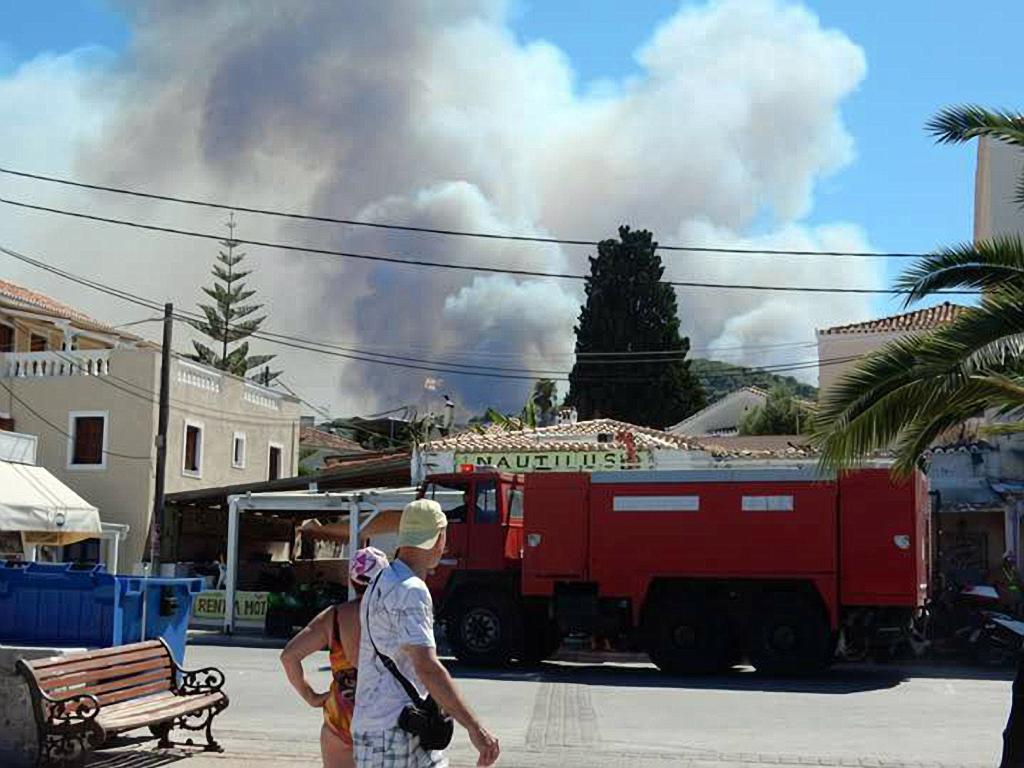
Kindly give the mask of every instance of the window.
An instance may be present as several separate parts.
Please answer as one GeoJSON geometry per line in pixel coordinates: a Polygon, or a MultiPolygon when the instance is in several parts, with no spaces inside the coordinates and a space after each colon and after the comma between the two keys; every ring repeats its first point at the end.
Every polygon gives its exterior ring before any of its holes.
{"type": "Polygon", "coordinates": [[[283,452],[283,447],[278,445],[271,444],[269,448],[268,475],[268,480],[275,480],[281,478],[281,467],[283,452]]]}
{"type": "Polygon", "coordinates": [[[70,412],[69,416],[68,443],[68,467],[78,469],[104,469],[106,465],[106,455],[108,439],[107,422],[108,412],[70,412]]]}
{"type": "Polygon", "coordinates": [[[49,348],[48,337],[38,334],[32,333],[30,337],[30,352],[40,352],[45,351],[49,348]]]}
{"type": "Polygon", "coordinates": [[[440,504],[449,523],[461,523],[466,521],[466,491],[464,487],[458,486],[446,486],[431,482],[427,487],[423,497],[434,500],[440,504]]]}
{"type": "Polygon", "coordinates": [[[15,351],[15,329],[11,326],[0,322],[0,353],[10,353],[15,351]]]}
{"type": "Polygon", "coordinates": [[[618,512],[695,512],[700,510],[700,496],[615,496],[613,500],[613,511],[618,512]]]}
{"type": "Polygon", "coordinates": [[[202,471],[203,447],[203,425],[197,422],[186,421],[184,429],[183,454],[183,460],[182,471],[185,476],[201,477],[202,471]]]}
{"type": "Polygon", "coordinates": [[[742,511],[747,512],[770,511],[794,511],[794,497],[790,495],[781,495],[777,496],[742,496],[742,511]]]}
{"type": "Polygon", "coordinates": [[[479,524],[493,524],[498,522],[497,493],[496,484],[493,482],[487,482],[479,485],[477,489],[476,498],[475,522],[479,524]]]}
{"type": "Polygon", "coordinates": [[[509,516],[510,520],[523,520],[523,491],[520,489],[511,489],[509,496],[509,516]]]}
{"type": "Polygon", "coordinates": [[[234,434],[232,448],[232,467],[238,469],[245,469],[246,437],[244,433],[236,432],[234,434]]]}

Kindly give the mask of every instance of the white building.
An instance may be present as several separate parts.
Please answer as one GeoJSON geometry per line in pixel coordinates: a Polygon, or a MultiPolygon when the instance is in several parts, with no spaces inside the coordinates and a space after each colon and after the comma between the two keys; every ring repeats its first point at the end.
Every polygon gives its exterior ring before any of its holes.
{"type": "MultiPolygon", "coordinates": [[[[104,522],[127,525],[131,529],[121,553],[121,568],[129,568],[143,557],[150,528],[154,490],[161,349],[146,340],[111,328],[56,300],[8,282],[0,281],[0,429],[32,434],[38,437],[38,463],[99,509],[104,522]]],[[[172,360],[166,479],[167,493],[292,476],[296,471],[299,448],[299,402],[277,391],[176,356],[172,360]]],[[[98,559],[98,546],[85,542],[68,557],[98,559]]]]}

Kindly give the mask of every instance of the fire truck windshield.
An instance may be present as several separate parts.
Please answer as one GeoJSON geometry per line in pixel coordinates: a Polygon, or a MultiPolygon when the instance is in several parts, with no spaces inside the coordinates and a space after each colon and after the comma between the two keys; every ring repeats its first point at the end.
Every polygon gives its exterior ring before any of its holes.
{"type": "Polygon", "coordinates": [[[434,482],[427,484],[424,494],[424,498],[436,500],[440,503],[449,523],[456,523],[465,522],[467,517],[467,502],[466,487],[457,485],[445,485],[434,482]]]}

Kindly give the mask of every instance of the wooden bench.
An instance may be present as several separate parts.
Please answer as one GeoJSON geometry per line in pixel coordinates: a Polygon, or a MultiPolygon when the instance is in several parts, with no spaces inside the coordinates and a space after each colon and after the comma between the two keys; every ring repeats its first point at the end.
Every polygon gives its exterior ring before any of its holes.
{"type": "Polygon", "coordinates": [[[225,675],[218,669],[183,670],[177,665],[164,641],[159,639],[82,653],[18,662],[18,670],[29,684],[39,735],[40,764],[72,760],[84,761],[87,752],[117,734],[148,727],[163,747],[170,746],[169,736],[172,729],[205,730],[208,751],[221,751],[211,732],[212,719],[229,705],[228,698],[222,690],[225,675]]]}

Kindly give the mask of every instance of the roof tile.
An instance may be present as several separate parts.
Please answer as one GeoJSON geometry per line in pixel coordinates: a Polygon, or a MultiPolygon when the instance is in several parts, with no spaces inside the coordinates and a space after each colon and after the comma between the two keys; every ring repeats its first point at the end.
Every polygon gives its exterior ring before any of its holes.
{"type": "Polygon", "coordinates": [[[897,315],[872,320],[860,323],[837,326],[819,330],[819,335],[858,334],[897,332],[907,332],[933,329],[952,322],[966,307],[946,302],[940,305],[897,315]]]}
{"type": "Polygon", "coordinates": [[[319,448],[355,453],[365,452],[364,448],[354,441],[314,427],[301,427],[300,432],[300,443],[302,447],[319,448]]]}
{"type": "Polygon", "coordinates": [[[509,431],[495,425],[486,428],[483,433],[470,431],[428,443],[423,447],[429,451],[484,452],[527,451],[539,452],[548,451],[564,451],[569,452],[594,451],[595,445],[614,450],[627,448],[622,438],[626,433],[631,435],[637,449],[677,449],[688,450],[696,448],[680,436],[611,419],[592,420],[532,429],[509,431]],[[612,435],[611,441],[596,444],[596,437],[602,434],[612,435]]]}

